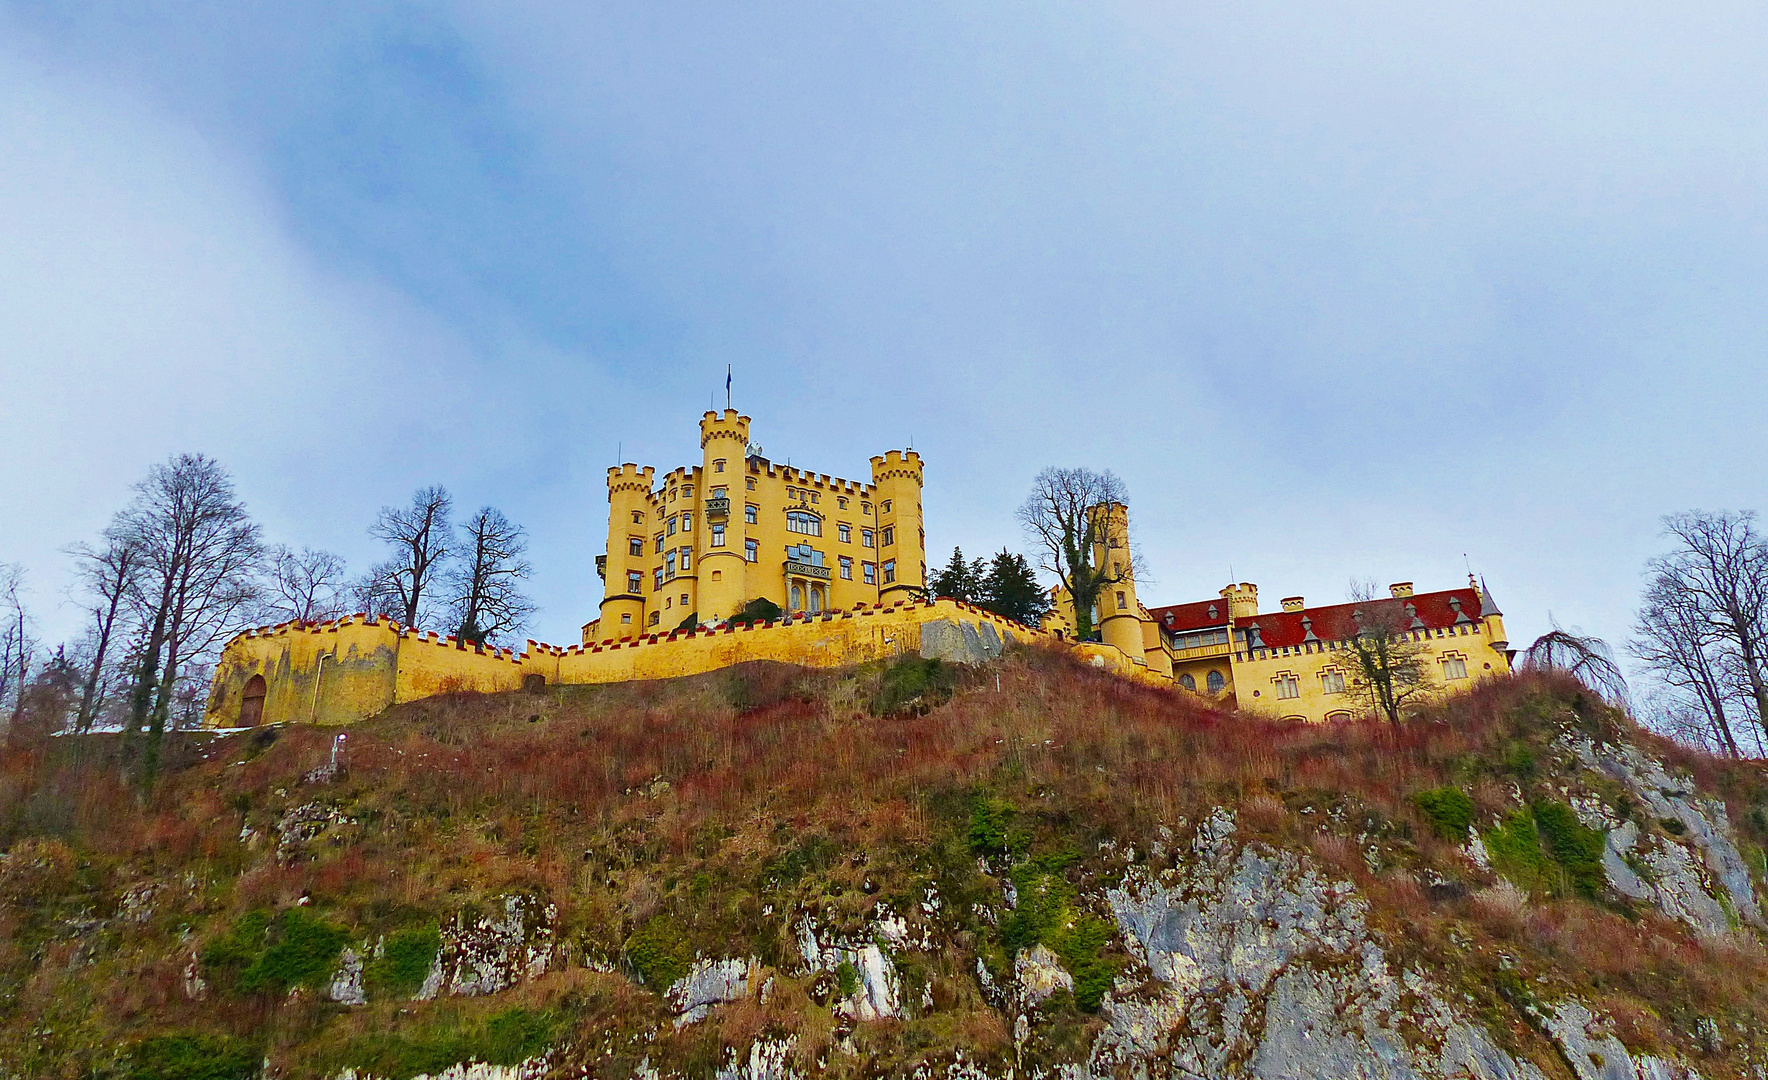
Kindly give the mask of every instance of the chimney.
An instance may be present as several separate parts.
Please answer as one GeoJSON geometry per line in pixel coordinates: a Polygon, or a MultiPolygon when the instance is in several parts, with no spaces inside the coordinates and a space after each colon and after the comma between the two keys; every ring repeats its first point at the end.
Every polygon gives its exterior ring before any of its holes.
{"type": "Polygon", "coordinates": [[[1285,597],[1281,600],[1282,610],[1286,612],[1297,612],[1302,611],[1305,607],[1304,597],[1299,596],[1285,597]]]}
{"type": "Polygon", "coordinates": [[[1414,595],[1414,587],[1413,583],[1408,581],[1391,584],[1389,587],[1390,591],[1390,595],[1394,598],[1408,598],[1414,595]]]}

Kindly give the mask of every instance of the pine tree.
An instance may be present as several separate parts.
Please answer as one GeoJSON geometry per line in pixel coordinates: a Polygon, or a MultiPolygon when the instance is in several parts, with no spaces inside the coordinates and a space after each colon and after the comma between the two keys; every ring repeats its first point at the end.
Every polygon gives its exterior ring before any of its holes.
{"type": "Polygon", "coordinates": [[[983,596],[982,576],[985,565],[981,559],[972,563],[966,562],[959,547],[955,547],[950,562],[933,576],[928,588],[935,596],[946,597],[968,603],[981,603],[983,596]]]}
{"type": "MultiPolygon", "coordinates": [[[[980,606],[998,614],[1029,626],[1037,626],[1049,611],[1050,602],[1035,573],[1023,556],[1003,549],[989,562],[985,573],[980,573],[980,606]]],[[[982,561],[978,560],[977,567],[982,567],[982,561]]]]}

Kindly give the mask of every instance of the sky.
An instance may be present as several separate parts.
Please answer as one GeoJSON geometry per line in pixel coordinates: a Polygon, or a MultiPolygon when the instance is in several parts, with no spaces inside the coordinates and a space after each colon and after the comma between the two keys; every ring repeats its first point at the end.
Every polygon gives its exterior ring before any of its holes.
{"type": "Polygon", "coordinates": [[[570,644],[601,598],[592,560],[605,547],[605,468],[623,459],[667,469],[699,461],[696,422],[733,370],[734,398],[771,458],[863,480],[871,455],[910,444],[925,458],[929,560],[1025,546],[1013,513],[1046,464],[1112,469],[1127,483],[1149,605],[1210,597],[1233,579],[1258,583],[1267,608],[1287,594],[1340,603],[1354,578],[1446,589],[1482,573],[1520,646],[1556,622],[1623,643],[1665,513],[1768,504],[1762,413],[1768,379],[1768,9],[1751,3],[1116,3],[424,4],[0,3],[0,559],[25,565],[40,631],[52,641],[78,632],[64,546],[95,536],[151,464],[183,450],[220,458],[271,541],[336,550],[360,570],[379,554],[365,530],[379,508],[441,482],[464,508],[494,504],[530,532],[537,639],[570,644]]]}

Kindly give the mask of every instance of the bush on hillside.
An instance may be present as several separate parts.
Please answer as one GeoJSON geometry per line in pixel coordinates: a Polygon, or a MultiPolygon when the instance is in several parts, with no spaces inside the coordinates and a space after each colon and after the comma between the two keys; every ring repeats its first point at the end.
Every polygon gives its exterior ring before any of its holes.
{"type": "Polygon", "coordinates": [[[908,712],[923,713],[949,699],[956,687],[958,672],[956,668],[939,660],[911,655],[903,655],[886,668],[881,679],[879,690],[872,702],[871,711],[876,716],[890,716],[908,712]]]}
{"type": "Polygon", "coordinates": [[[351,1039],[343,1055],[358,1073],[388,1080],[407,1080],[420,1075],[439,1075],[468,1061],[504,1066],[515,1065],[542,1052],[552,1045],[563,1023],[555,1012],[513,1007],[491,1015],[482,1023],[461,1023],[455,1015],[442,1014],[430,1025],[393,1031],[383,1031],[351,1039]]]}
{"type": "Polygon", "coordinates": [[[441,939],[437,924],[430,923],[422,926],[402,928],[387,937],[378,956],[369,962],[364,969],[364,985],[374,997],[392,996],[408,997],[421,987],[440,951],[441,939]]]}
{"type": "Polygon", "coordinates": [[[628,938],[624,948],[626,960],[641,984],[660,994],[688,973],[694,953],[681,927],[666,915],[655,915],[628,938]]]}
{"type": "Polygon", "coordinates": [[[1456,787],[1444,787],[1415,793],[1412,800],[1429,823],[1433,831],[1442,839],[1456,842],[1465,841],[1474,816],[1474,806],[1467,794],[1456,787]]]}
{"type": "Polygon", "coordinates": [[[783,609],[767,598],[757,598],[749,601],[732,614],[728,621],[732,624],[750,624],[758,622],[768,622],[777,620],[784,614],[783,609]]]}
{"type": "Polygon", "coordinates": [[[220,987],[246,993],[284,993],[296,986],[314,986],[332,974],[349,933],[300,908],[291,908],[274,917],[261,908],[242,916],[228,932],[211,941],[201,952],[200,960],[220,987]]]}
{"type": "Polygon", "coordinates": [[[258,1075],[263,1052],[244,1041],[222,1036],[200,1035],[169,1035],[145,1039],[133,1045],[128,1052],[125,1076],[130,1080],[251,1080],[258,1075]]]}

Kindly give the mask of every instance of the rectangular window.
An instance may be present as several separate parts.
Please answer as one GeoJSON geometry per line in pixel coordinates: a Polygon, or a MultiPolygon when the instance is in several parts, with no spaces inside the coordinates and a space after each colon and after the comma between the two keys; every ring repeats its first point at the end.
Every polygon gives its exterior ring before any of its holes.
{"type": "Polygon", "coordinates": [[[747,489],[752,491],[756,489],[756,482],[754,478],[746,478],[746,485],[747,489]]]}
{"type": "Polygon", "coordinates": [[[685,547],[681,549],[681,572],[685,574],[691,572],[691,562],[692,556],[691,549],[685,547]]]}
{"type": "Polygon", "coordinates": [[[841,556],[839,559],[839,571],[841,579],[851,580],[853,576],[853,561],[851,557],[841,556]]]}
{"type": "Polygon", "coordinates": [[[861,532],[862,536],[862,546],[869,548],[874,547],[874,533],[872,529],[866,528],[862,528],[861,532]]]}
{"type": "Polygon", "coordinates": [[[843,543],[851,543],[851,526],[847,523],[838,523],[838,540],[843,543]]]}
{"type": "Polygon", "coordinates": [[[862,576],[865,584],[876,584],[876,569],[874,564],[869,562],[864,562],[862,565],[862,576]]]}
{"type": "Polygon", "coordinates": [[[747,562],[754,563],[758,563],[758,541],[752,539],[745,541],[745,556],[747,562]]]}
{"type": "Polygon", "coordinates": [[[1126,591],[1118,590],[1116,594],[1117,610],[1125,610],[1127,606],[1126,591]]]}
{"type": "Polygon", "coordinates": [[[635,536],[629,538],[629,555],[634,556],[642,556],[643,552],[643,538],[635,536]]]}
{"type": "Polygon", "coordinates": [[[1336,670],[1327,670],[1321,674],[1323,692],[1330,694],[1343,694],[1346,690],[1346,684],[1344,674],[1336,670]]]}
{"type": "Polygon", "coordinates": [[[681,516],[682,530],[684,533],[692,530],[693,514],[684,514],[681,516]]]}
{"type": "Polygon", "coordinates": [[[1452,655],[1443,658],[1442,663],[1445,680],[1455,680],[1469,678],[1464,658],[1452,655]]]}
{"type": "Polygon", "coordinates": [[[880,513],[887,513],[891,512],[892,506],[892,500],[885,500],[880,505],[880,513]]]}
{"type": "Polygon", "coordinates": [[[752,525],[758,523],[758,508],[752,504],[745,505],[745,522],[752,525]]]}
{"type": "Polygon", "coordinates": [[[872,515],[872,507],[870,503],[866,501],[862,501],[861,506],[861,512],[865,515],[872,515]]]}
{"type": "Polygon", "coordinates": [[[681,606],[684,607],[688,606],[689,602],[689,594],[684,593],[680,595],[679,601],[681,606]]]}
{"type": "Polygon", "coordinates": [[[882,546],[892,546],[894,543],[894,526],[890,527],[884,527],[881,532],[882,546]]]}
{"type": "Polygon", "coordinates": [[[673,577],[677,572],[677,551],[673,549],[666,554],[665,561],[665,577],[673,577]]]}
{"type": "Polygon", "coordinates": [[[628,591],[631,593],[638,593],[642,591],[642,586],[643,576],[641,572],[633,571],[628,573],[628,591]]]}
{"type": "Polygon", "coordinates": [[[719,548],[725,546],[725,525],[720,523],[716,523],[711,526],[712,533],[710,547],[719,548]]]}
{"type": "Polygon", "coordinates": [[[671,536],[675,534],[677,530],[677,518],[673,516],[668,519],[666,526],[666,534],[671,536]]]}
{"type": "Polygon", "coordinates": [[[896,579],[896,561],[894,559],[883,562],[883,579],[884,583],[893,583],[896,579]]]}
{"type": "Polygon", "coordinates": [[[663,585],[664,573],[662,567],[654,568],[653,575],[653,591],[660,591],[663,585]]]}
{"type": "Polygon", "coordinates": [[[1275,688],[1275,697],[1279,699],[1294,699],[1299,697],[1299,681],[1290,673],[1280,673],[1273,681],[1275,688]]]}
{"type": "Polygon", "coordinates": [[[721,473],[725,471],[725,459],[715,459],[713,463],[713,471],[716,473],[721,473]]]}
{"type": "Polygon", "coordinates": [[[681,490],[684,498],[691,500],[693,496],[693,488],[691,484],[687,485],[684,485],[681,490]]]}
{"type": "Polygon", "coordinates": [[[654,552],[658,554],[662,553],[665,539],[664,535],[660,533],[654,537],[654,552]]]}

